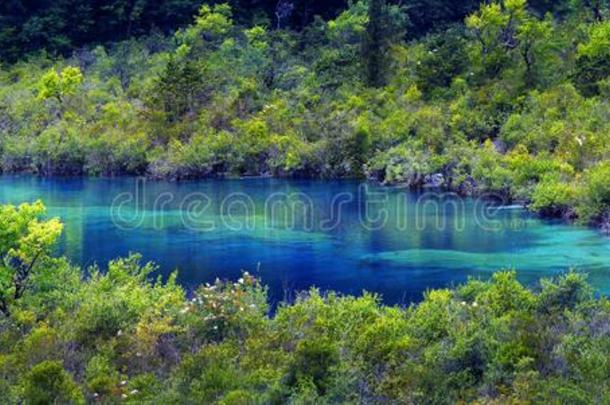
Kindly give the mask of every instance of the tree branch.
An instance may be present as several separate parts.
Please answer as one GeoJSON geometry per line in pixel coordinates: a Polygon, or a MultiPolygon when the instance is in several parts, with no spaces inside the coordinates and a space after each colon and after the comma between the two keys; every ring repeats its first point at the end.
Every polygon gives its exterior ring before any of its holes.
{"type": "Polygon", "coordinates": [[[20,299],[23,294],[25,290],[26,286],[27,280],[31,271],[35,265],[39,258],[42,253],[42,249],[38,251],[33,259],[27,267],[28,268],[20,268],[16,274],[14,281],[15,287],[14,300],[20,299]]]}

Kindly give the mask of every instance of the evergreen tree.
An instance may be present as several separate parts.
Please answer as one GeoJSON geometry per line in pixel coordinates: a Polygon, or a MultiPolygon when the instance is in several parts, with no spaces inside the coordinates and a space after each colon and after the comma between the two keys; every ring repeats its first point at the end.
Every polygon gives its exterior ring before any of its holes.
{"type": "Polygon", "coordinates": [[[372,87],[381,87],[385,84],[387,76],[386,67],[388,63],[388,51],[391,44],[399,41],[404,35],[404,27],[406,26],[407,18],[405,11],[402,6],[394,5],[390,5],[384,0],[370,0],[368,4],[368,19],[365,36],[363,42],[363,68],[366,83],[372,87]]]}
{"type": "Polygon", "coordinates": [[[366,77],[367,85],[375,87],[380,87],[384,84],[383,69],[383,63],[385,58],[386,44],[383,37],[384,12],[385,4],[385,0],[370,0],[368,11],[368,21],[366,33],[364,55],[365,61],[366,77]]]}

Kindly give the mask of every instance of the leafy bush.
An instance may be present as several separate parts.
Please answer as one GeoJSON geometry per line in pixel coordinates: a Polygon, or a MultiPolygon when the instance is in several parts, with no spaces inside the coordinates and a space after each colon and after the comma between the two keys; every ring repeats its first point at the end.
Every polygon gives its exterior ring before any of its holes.
{"type": "Polygon", "coordinates": [[[265,291],[258,280],[247,274],[235,283],[219,281],[202,287],[189,300],[173,280],[163,283],[149,279],[154,267],[140,265],[137,256],[112,262],[106,274],[93,271],[90,279],[80,279],[77,286],[56,283],[52,288],[68,297],[57,306],[44,308],[36,318],[27,315],[37,304],[38,282],[35,278],[28,293],[0,321],[0,371],[4,401],[11,403],[114,403],[118,402],[257,403],[300,402],[372,402],[380,398],[387,402],[429,403],[534,401],[558,399],[588,403],[602,402],[610,393],[608,375],[610,368],[606,326],[610,320],[610,306],[605,298],[596,298],[582,273],[571,273],[542,281],[535,289],[528,289],[517,280],[517,272],[498,272],[489,281],[473,280],[454,289],[428,291],[421,302],[405,308],[383,306],[377,296],[366,294],[358,298],[313,290],[300,294],[293,304],[280,304],[270,316],[265,291]]]}
{"type": "Polygon", "coordinates": [[[608,39],[610,36],[610,25],[607,21],[597,23],[592,25],[589,30],[589,38],[587,42],[579,45],[577,54],[576,73],[575,73],[577,84],[584,95],[594,95],[600,93],[599,82],[610,75],[610,68],[608,67],[610,60],[610,42],[608,39]]]}
{"type": "Polygon", "coordinates": [[[550,178],[543,181],[537,184],[532,195],[532,203],[530,207],[546,216],[564,216],[568,213],[571,206],[573,206],[576,193],[573,185],[569,184],[550,178]]]}
{"type": "Polygon", "coordinates": [[[26,403],[37,404],[61,403],[72,404],[84,404],[85,402],[81,393],[69,374],[63,368],[60,362],[47,361],[38,364],[31,369],[24,377],[24,385],[23,398],[26,403]]]}
{"type": "Polygon", "coordinates": [[[594,221],[601,222],[610,220],[610,163],[603,162],[586,171],[583,177],[578,193],[577,211],[580,217],[584,221],[594,221]]]}

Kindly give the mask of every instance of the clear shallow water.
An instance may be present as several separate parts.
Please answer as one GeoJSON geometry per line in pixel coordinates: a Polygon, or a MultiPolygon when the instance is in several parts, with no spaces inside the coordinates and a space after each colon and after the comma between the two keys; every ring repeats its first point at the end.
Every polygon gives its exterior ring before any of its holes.
{"type": "Polygon", "coordinates": [[[443,287],[465,281],[469,276],[488,277],[493,271],[504,268],[517,268],[520,279],[526,283],[573,268],[588,272],[592,284],[602,293],[610,293],[610,240],[587,228],[542,222],[513,205],[490,210],[488,201],[460,199],[450,195],[382,188],[354,182],[276,180],[271,179],[215,180],[182,183],[143,182],[133,178],[109,179],[69,179],[2,176],[0,180],[0,203],[17,203],[43,199],[51,216],[59,216],[66,225],[59,251],[83,267],[97,263],[103,266],[109,260],[135,251],[160,265],[164,275],[178,268],[180,282],[187,288],[219,278],[238,278],[243,269],[256,274],[268,285],[274,301],[291,298],[291,292],[315,286],[358,295],[364,290],[382,294],[386,303],[406,303],[419,300],[426,289],[443,287]]]}

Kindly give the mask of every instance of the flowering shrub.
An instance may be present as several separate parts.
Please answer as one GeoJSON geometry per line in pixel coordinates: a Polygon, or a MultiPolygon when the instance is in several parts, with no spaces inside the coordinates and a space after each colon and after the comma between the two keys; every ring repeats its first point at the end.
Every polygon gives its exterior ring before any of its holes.
{"type": "Polygon", "coordinates": [[[216,280],[213,285],[207,284],[200,286],[191,300],[187,301],[180,313],[183,317],[182,322],[187,325],[188,332],[203,342],[218,342],[228,338],[243,340],[260,328],[268,311],[266,288],[261,285],[259,280],[245,271],[242,276],[235,282],[216,280]]]}

